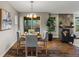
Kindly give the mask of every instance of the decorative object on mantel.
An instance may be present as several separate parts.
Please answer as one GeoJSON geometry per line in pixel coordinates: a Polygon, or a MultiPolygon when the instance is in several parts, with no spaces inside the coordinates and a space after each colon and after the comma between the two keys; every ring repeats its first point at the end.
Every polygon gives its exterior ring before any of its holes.
{"type": "Polygon", "coordinates": [[[59,27],[62,28],[63,28],[63,24],[61,20],[59,23],[59,27]]]}
{"type": "Polygon", "coordinates": [[[73,26],[73,22],[70,22],[70,26],[73,26]]]}
{"type": "Polygon", "coordinates": [[[55,17],[51,17],[51,14],[49,12],[49,17],[47,21],[47,24],[46,24],[48,28],[48,32],[56,31],[55,30],[55,26],[56,24],[55,23],[56,19],[55,21],[56,18],[55,17]]]}
{"type": "Polygon", "coordinates": [[[11,18],[11,14],[7,11],[3,9],[0,9],[0,31],[11,29],[12,22],[11,18]]]}

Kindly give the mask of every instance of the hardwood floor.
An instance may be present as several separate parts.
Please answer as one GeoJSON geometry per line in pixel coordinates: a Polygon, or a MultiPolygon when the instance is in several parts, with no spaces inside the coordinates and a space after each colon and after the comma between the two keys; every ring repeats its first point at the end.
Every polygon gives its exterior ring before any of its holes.
{"type": "MultiPolygon", "coordinates": [[[[79,47],[74,46],[74,45],[62,42],[58,39],[54,39],[53,41],[50,41],[46,43],[46,47],[42,47],[45,49],[41,50],[43,52],[38,53],[38,57],[79,57],[79,47]],[[46,51],[47,51],[47,52],[46,53],[46,51]]],[[[13,47],[6,53],[4,57],[25,57],[25,46],[20,47],[18,51],[18,56],[17,53],[17,43],[15,43],[13,47]]],[[[39,43],[39,45],[42,44],[40,45],[45,45],[43,44],[39,43]]]]}
{"type": "MultiPolygon", "coordinates": [[[[54,40],[54,41],[48,42],[48,44],[47,44],[48,53],[50,53],[49,56],[50,54],[54,54],[54,56],[76,56],[76,53],[75,52],[76,52],[76,46],[73,46],[74,45],[68,44],[68,43],[65,43],[58,40],[54,40]],[[49,52],[51,50],[52,51],[51,53],[49,52]]],[[[53,55],[52,55],[53,56],[53,55]]]]}

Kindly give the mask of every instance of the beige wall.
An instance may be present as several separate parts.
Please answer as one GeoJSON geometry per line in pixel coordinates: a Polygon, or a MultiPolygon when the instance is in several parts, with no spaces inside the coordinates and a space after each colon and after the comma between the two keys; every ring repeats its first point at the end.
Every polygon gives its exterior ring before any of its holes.
{"type": "Polygon", "coordinates": [[[4,55],[9,49],[16,41],[17,37],[16,36],[16,32],[15,27],[18,25],[15,25],[15,20],[14,22],[15,18],[15,14],[17,17],[17,12],[11,7],[12,6],[7,3],[9,2],[0,2],[0,8],[4,9],[10,12],[12,16],[12,29],[3,31],[0,31],[0,56],[4,56],[4,55]]]}
{"type": "MultiPolygon", "coordinates": [[[[39,17],[40,15],[40,22],[41,20],[40,24],[41,22],[40,27],[40,32],[42,35],[44,39],[45,34],[44,36],[46,29],[47,31],[47,27],[46,24],[49,16],[47,12],[39,12],[41,13],[36,13],[39,17]]],[[[21,13],[19,14],[20,26],[20,32],[23,33],[24,32],[23,21],[23,17],[26,16],[27,13],[21,13]]],[[[56,32],[53,32],[54,37],[57,38],[58,36],[58,15],[50,15],[53,17],[55,16],[56,18],[56,32]]]]}

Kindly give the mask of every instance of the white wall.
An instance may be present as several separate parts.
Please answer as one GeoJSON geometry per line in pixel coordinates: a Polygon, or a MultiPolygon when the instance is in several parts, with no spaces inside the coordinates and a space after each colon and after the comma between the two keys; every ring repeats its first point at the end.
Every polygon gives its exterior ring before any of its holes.
{"type": "Polygon", "coordinates": [[[9,2],[0,2],[0,8],[4,9],[10,12],[12,16],[12,28],[10,30],[0,31],[0,56],[4,56],[4,55],[9,49],[16,41],[17,37],[16,36],[15,26],[16,28],[14,21],[15,23],[15,15],[17,15],[17,12],[11,7],[12,6],[7,3],[9,2]]]}
{"type": "Polygon", "coordinates": [[[55,35],[52,35],[56,38],[59,38],[59,16],[57,14],[53,14],[50,16],[55,17],[56,17],[56,29],[55,27],[56,31],[52,33],[55,35]]]}
{"type": "MultiPolygon", "coordinates": [[[[39,17],[40,15],[40,22],[41,20],[40,28],[40,32],[44,38],[44,34],[47,29],[47,28],[46,24],[49,16],[47,12],[39,12],[41,13],[36,13],[39,17]]],[[[26,16],[27,13],[21,13],[19,14],[20,24],[20,32],[23,33],[24,32],[23,21],[23,17],[26,16]]],[[[57,38],[58,36],[58,15],[50,15],[53,17],[55,16],[56,18],[56,32],[53,32],[54,37],[57,38]]]]}

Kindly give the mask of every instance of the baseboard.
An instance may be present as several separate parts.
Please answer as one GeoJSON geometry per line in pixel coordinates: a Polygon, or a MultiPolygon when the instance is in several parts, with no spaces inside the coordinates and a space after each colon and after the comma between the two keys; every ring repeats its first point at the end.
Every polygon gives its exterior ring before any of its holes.
{"type": "Polygon", "coordinates": [[[53,36],[53,38],[60,38],[57,36],[53,36]]]}
{"type": "Polygon", "coordinates": [[[5,50],[3,54],[0,55],[0,57],[4,57],[4,56],[9,50],[16,42],[18,40],[15,40],[10,46],[9,48],[5,50]]]}

